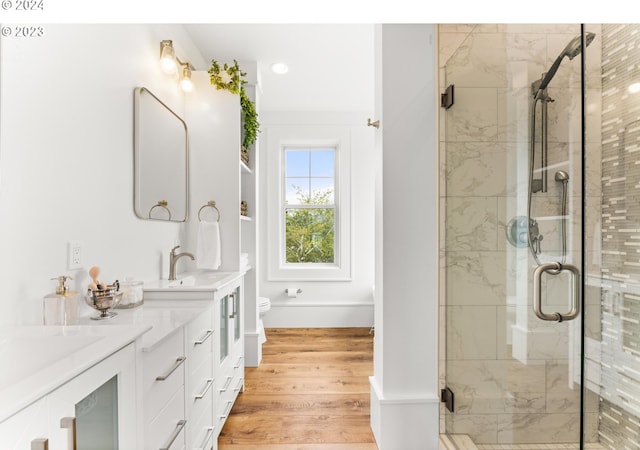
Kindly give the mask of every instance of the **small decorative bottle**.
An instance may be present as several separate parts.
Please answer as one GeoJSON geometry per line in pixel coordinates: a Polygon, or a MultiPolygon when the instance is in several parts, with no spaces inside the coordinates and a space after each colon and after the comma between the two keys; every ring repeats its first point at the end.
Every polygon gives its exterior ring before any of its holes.
{"type": "Polygon", "coordinates": [[[43,299],[43,321],[45,325],[72,325],[78,323],[79,315],[79,300],[77,292],[70,292],[65,282],[72,277],[64,275],[52,279],[58,281],[56,292],[46,295],[43,299]]]}

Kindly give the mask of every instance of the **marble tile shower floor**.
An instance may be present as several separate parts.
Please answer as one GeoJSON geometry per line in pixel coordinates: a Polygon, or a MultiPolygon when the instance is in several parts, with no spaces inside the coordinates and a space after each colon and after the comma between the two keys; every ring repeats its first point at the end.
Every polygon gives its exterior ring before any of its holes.
{"type": "MultiPolygon", "coordinates": [[[[451,435],[440,435],[440,445],[439,450],[579,450],[579,444],[478,444],[474,444],[468,435],[454,434],[451,435]]],[[[587,450],[608,450],[607,448],[598,443],[587,443],[584,448],[587,450]]]]}
{"type": "MultiPolygon", "coordinates": [[[[477,450],[579,450],[579,444],[511,444],[507,445],[503,444],[477,444],[477,450]]],[[[606,448],[597,443],[587,443],[585,446],[585,450],[604,450],[606,448]]]]}

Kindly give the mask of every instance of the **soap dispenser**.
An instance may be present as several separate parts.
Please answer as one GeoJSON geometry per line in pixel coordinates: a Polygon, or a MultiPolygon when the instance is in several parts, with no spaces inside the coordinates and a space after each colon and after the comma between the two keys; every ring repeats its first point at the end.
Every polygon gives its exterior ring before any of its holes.
{"type": "Polygon", "coordinates": [[[79,296],[77,292],[70,292],[66,284],[67,279],[72,279],[70,276],[63,275],[51,279],[57,280],[58,284],[56,288],[56,292],[46,295],[43,299],[43,320],[45,325],[70,325],[77,324],[79,319],[79,296]]]}

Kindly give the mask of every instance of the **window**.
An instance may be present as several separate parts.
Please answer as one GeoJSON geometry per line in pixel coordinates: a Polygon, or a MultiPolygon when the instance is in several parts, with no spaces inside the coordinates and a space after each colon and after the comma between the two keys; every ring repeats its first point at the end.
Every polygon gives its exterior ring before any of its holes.
{"type": "Polygon", "coordinates": [[[283,242],[285,246],[283,253],[285,264],[335,264],[336,230],[335,224],[336,212],[336,178],[335,149],[329,148],[308,149],[304,148],[284,148],[284,176],[283,209],[284,237],[283,242]]]}
{"type": "Polygon", "coordinates": [[[274,126],[267,131],[266,214],[267,277],[269,281],[351,281],[351,224],[350,159],[352,137],[348,127],[328,127],[274,126]]]}

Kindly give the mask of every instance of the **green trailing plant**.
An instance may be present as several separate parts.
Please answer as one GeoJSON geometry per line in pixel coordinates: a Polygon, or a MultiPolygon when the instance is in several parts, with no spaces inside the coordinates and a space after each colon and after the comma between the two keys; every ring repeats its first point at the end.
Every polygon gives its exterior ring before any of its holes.
{"type": "Polygon", "coordinates": [[[245,79],[246,73],[241,70],[237,61],[235,59],[232,64],[225,63],[222,67],[216,60],[212,60],[211,66],[208,71],[211,84],[215,86],[217,90],[226,90],[232,93],[240,95],[240,102],[242,113],[243,132],[242,145],[244,149],[248,149],[256,140],[259,132],[260,125],[258,121],[258,115],[254,104],[247,96],[244,86],[247,83],[245,79]]]}

